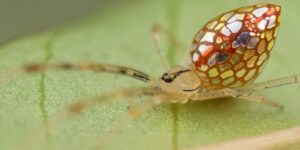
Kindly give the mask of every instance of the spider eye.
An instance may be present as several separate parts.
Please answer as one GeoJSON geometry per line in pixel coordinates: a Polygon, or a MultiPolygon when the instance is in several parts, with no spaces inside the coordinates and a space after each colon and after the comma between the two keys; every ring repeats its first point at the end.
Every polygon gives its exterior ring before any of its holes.
{"type": "Polygon", "coordinates": [[[164,73],[162,77],[161,78],[162,80],[168,83],[171,83],[174,79],[175,78],[167,73],[164,73]]]}
{"type": "MultiPolygon", "coordinates": [[[[175,71],[171,70],[170,72],[166,73],[164,73],[161,78],[161,79],[166,82],[169,83],[173,82],[175,79],[184,73],[191,71],[190,69],[179,69],[175,71]]],[[[175,69],[177,69],[176,67],[175,69]]]]}

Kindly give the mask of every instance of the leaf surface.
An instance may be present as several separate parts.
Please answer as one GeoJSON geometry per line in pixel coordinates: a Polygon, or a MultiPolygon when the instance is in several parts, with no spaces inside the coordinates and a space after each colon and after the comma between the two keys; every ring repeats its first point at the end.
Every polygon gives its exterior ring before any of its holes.
{"type": "MultiPolygon", "coordinates": [[[[75,63],[90,61],[120,65],[132,67],[159,77],[165,70],[160,61],[150,37],[150,31],[153,24],[157,22],[170,29],[184,43],[185,49],[174,51],[173,59],[180,63],[181,58],[186,55],[191,40],[195,34],[208,20],[225,11],[247,4],[235,0],[221,1],[206,1],[188,0],[178,3],[178,15],[174,22],[178,22],[177,27],[170,28],[173,19],[165,19],[171,16],[165,14],[171,2],[155,1],[131,1],[111,6],[87,18],[60,28],[17,39],[0,47],[0,72],[3,73],[28,63],[37,62],[71,62],[75,63]]],[[[177,105],[174,116],[174,106],[168,104],[156,107],[148,111],[136,120],[132,121],[110,139],[104,149],[179,149],[217,143],[246,136],[262,134],[268,132],[300,125],[300,86],[288,86],[260,92],[258,93],[286,106],[284,110],[280,111],[254,103],[225,99],[203,102],[192,102],[177,105]]],[[[28,138],[56,112],[60,111],[79,98],[86,98],[122,88],[143,86],[144,84],[129,78],[110,74],[99,74],[88,72],[50,71],[43,74],[22,74],[0,86],[0,149],[14,149],[28,138]]],[[[47,131],[50,135],[44,142],[36,143],[31,147],[37,149],[93,149],[106,132],[110,130],[127,111],[128,106],[147,99],[147,97],[124,98],[121,102],[110,102],[91,108],[86,112],[47,131]]],[[[270,62],[258,80],[263,81],[300,73],[298,62],[300,53],[299,30],[300,22],[298,18],[300,2],[294,1],[280,2],[283,11],[281,28],[270,62]]],[[[163,46],[167,47],[167,40],[164,39],[163,46]]]]}

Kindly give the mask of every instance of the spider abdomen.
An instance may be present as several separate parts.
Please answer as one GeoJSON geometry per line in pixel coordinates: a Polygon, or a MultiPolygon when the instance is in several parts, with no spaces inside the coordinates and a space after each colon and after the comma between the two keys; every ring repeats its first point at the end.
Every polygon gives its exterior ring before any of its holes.
{"type": "Polygon", "coordinates": [[[217,17],[209,22],[198,32],[193,41],[191,49],[191,55],[192,61],[204,87],[210,89],[218,89],[226,87],[239,87],[252,82],[262,70],[264,65],[270,57],[270,54],[275,42],[280,21],[280,13],[281,9],[280,6],[271,4],[264,4],[262,5],[257,5],[244,7],[232,10],[217,17]]]}

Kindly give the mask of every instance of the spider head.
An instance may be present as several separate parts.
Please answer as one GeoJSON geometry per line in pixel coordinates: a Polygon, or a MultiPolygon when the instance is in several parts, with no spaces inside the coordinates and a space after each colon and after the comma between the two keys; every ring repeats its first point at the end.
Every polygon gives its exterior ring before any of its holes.
{"type": "Polygon", "coordinates": [[[188,68],[178,66],[171,69],[167,72],[162,75],[160,79],[160,86],[163,91],[171,95],[176,99],[172,101],[176,101],[186,102],[190,96],[196,93],[199,89],[201,84],[200,79],[196,73],[192,70],[188,68]]]}

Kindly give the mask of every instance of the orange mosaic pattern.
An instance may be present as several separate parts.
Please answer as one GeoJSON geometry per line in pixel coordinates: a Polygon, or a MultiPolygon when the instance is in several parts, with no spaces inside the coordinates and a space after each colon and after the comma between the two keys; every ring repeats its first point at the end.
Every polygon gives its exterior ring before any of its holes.
{"type": "Polygon", "coordinates": [[[281,9],[279,5],[267,4],[257,5],[239,8],[225,13],[217,17],[210,21],[198,32],[194,38],[191,49],[191,59],[204,87],[208,89],[218,89],[226,87],[239,87],[254,81],[263,68],[269,58],[276,39],[277,34],[280,23],[280,17],[281,9]]]}

